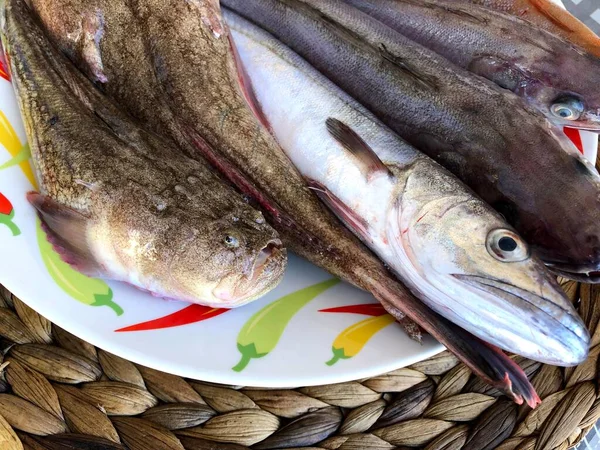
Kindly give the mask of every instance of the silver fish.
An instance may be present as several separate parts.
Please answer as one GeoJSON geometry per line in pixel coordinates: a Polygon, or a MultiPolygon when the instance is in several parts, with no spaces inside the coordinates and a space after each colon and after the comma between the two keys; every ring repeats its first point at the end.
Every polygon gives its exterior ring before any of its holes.
{"type": "Polygon", "coordinates": [[[588,354],[589,335],[581,319],[554,279],[539,260],[531,254],[527,244],[501,217],[449,172],[402,140],[364,108],[275,38],[230,12],[225,15],[262,111],[283,149],[317,194],[403,281],[423,301],[438,313],[484,340],[502,348],[546,363],[564,366],[582,363],[588,354]]]}
{"type": "Polygon", "coordinates": [[[456,175],[511,223],[542,260],[564,276],[600,283],[600,177],[594,166],[581,155],[560,129],[514,94],[462,69],[364,13],[338,0],[221,0],[222,4],[270,32],[376,115],[379,119],[412,145],[437,161],[456,175]]]}

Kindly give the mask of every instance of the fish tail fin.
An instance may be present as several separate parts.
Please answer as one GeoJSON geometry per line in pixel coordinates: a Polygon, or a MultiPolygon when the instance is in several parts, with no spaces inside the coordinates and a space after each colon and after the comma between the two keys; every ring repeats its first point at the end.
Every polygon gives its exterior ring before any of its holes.
{"type": "Polygon", "coordinates": [[[408,290],[391,279],[380,282],[374,281],[371,291],[378,299],[389,313],[395,317],[409,317],[451,351],[477,375],[485,381],[503,392],[518,404],[525,402],[534,409],[541,401],[533,386],[522,369],[502,351],[478,338],[434,312],[408,292],[408,290]]]}

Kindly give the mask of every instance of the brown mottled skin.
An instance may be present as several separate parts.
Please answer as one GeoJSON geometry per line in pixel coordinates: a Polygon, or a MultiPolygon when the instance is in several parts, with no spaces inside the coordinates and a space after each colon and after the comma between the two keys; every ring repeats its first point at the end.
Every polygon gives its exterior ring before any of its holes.
{"type": "MultiPolygon", "coordinates": [[[[373,293],[413,336],[419,333],[411,322],[406,320],[406,314],[458,355],[477,373],[518,401],[525,400],[534,407],[538,398],[522,370],[499,350],[488,345],[434,313],[415,298],[389,274],[382,264],[319,203],[268,131],[262,126],[245,99],[227,30],[222,21],[216,0],[131,0],[132,15],[139,25],[139,37],[111,25],[117,19],[113,3],[101,5],[95,0],[95,6],[81,0],[74,11],[101,10],[106,24],[104,37],[100,45],[107,81],[101,86],[137,117],[143,118],[155,129],[167,132],[180,143],[185,151],[204,154],[242,191],[258,202],[289,248],[337,276],[373,293]],[[125,44],[144,41],[144,53],[131,56],[137,64],[113,64],[125,44]],[[129,82],[146,87],[158,95],[128,95],[129,82]],[[155,116],[157,105],[168,109],[155,116]],[[127,75],[133,71],[139,74],[137,78],[127,75]]],[[[68,37],[60,33],[63,19],[71,15],[64,0],[53,2],[55,10],[63,14],[45,13],[42,5],[47,5],[47,0],[33,0],[42,19],[60,47],[67,50],[72,46],[68,37]]],[[[74,60],[88,64],[90,59],[80,55],[74,60]]]]}
{"type": "MultiPolygon", "coordinates": [[[[74,60],[85,73],[90,73],[89,57],[81,51],[81,44],[68,37],[85,17],[100,12],[106,25],[99,47],[107,81],[96,84],[152,129],[173,137],[187,153],[196,156],[206,150],[206,144],[215,150],[215,158],[207,157],[246,194],[258,201],[272,224],[280,233],[289,248],[332,273],[366,290],[371,290],[372,279],[389,276],[380,262],[349,233],[306,187],[304,181],[272,137],[251,112],[237,81],[237,70],[225,27],[216,2],[176,0],[163,1],[131,0],[129,9],[125,2],[105,0],[32,0],[32,6],[61,49],[74,60]],[[230,165],[246,180],[238,183],[230,165]]],[[[412,335],[417,331],[410,325],[412,335]]]]}
{"type": "Polygon", "coordinates": [[[580,46],[596,56],[600,57],[600,38],[582,22],[567,11],[554,3],[550,0],[453,0],[459,2],[469,1],[472,3],[501,11],[506,12],[531,22],[548,31],[561,36],[580,46]]]}
{"type": "Polygon", "coordinates": [[[216,306],[231,307],[246,303],[271,289],[282,279],[287,257],[275,230],[268,225],[261,213],[253,209],[227,184],[215,175],[206,161],[185,157],[176,146],[138,127],[89,83],[50,43],[33,21],[23,2],[10,0],[6,7],[5,34],[13,78],[30,143],[37,179],[46,200],[35,203],[67,259],[84,272],[129,282],[158,295],[216,306]],[[227,236],[234,236],[240,244],[236,249],[224,241],[227,236]],[[271,253],[266,262],[257,259],[264,249],[271,253]],[[232,294],[230,298],[214,298],[216,291],[232,294]]]}

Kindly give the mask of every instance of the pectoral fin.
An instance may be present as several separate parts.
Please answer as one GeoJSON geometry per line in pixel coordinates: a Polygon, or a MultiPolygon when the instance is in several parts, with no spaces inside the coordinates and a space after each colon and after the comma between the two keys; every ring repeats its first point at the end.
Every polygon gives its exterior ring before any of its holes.
{"type": "Polygon", "coordinates": [[[334,138],[349,152],[357,159],[360,168],[369,181],[376,173],[384,173],[393,176],[389,169],[379,158],[370,146],[352,129],[347,125],[340,121],[334,118],[327,118],[326,123],[327,129],[330,134],[334,138]]]}
{"type": "Polygon", "coordinates": [[[86,216],[72,208],[61,204],[48,196],[35,192],[29,192],[26,197],[30,204],[36,208],[42,220],[42,227],[46,233],[48,241],[52,244],[55,251],[60,255],[61,259],[80,272],[92,276],[99,276],[102,272],[101,268],[93,256],[87,242],[86,232],[89,220],[86,216]]]}
{"type": "Polygon", "coordinates": [[[309,189],[313,190],[324,204],[351,230],[360,236],[365,242],[372,242],[372,239],[369,234],[369,226],[367,222],[330,191],[322,184],[317,181],[308,179],[307,182],[309,189]]]}

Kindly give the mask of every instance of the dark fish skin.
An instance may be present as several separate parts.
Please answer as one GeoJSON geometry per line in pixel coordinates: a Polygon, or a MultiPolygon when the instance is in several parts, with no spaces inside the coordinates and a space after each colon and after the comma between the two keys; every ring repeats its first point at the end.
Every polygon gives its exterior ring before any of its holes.
{"type": "MultiPolygon", "coordinates": [[[[136,56],[136,62],[152,67],[150,71],[139,68],[140,77],[152,74],[150,79],[137,81],[155,87],[175,118],[172,122],[151,125],[164,130],[176,130],[170,133],[176,140],[183,139],[183,149],[202,152],[242,191],[259,204],[288,247],[333,274],[374,294],[411,334],[416,335],[415,327],[405,319],[407,315],[459,356],[474,372],[501,389],[518,402],[525,401],[534,407],[540,400],[522,370],[497,348],[492,347],[434,313],[414,297],[394,279],[378,260],[327,211],[307,188],[304,181],[272,137],[249,108],[242,87],[245,78],[238,71],[227,29],[223,26],[218,5],[212,1],[160,0],[131,1],[141,34],[140,39],[147,43],[145,54],[136,56]],[[206,143],[211,144],[215,152],[209,152],[206,143]]],[[[126,101],[118,95],[126,90],[125,78],[119,78],[118,66],[111,69],[108,57],[101,55],[108,81],[102,84],[106,90],[113,82],[112,95],[131,111],[143,112],[150,108],[143,96],[126,101]]],[[[105,42],[111,42],[111,10],[108,6],[101,10],[106,25],[105,42]]],[[[47,29],[59,29],[56,23],[69,11],[64,10],[62,16],[41,16],[47,29]]],[[[135,36],[127,35],[114,38],[114,42],[125,42],[135,36]]],[[[58,35],[57,45],[63,49],[67,37],[58,35]]]]}
{"type": "Polygon", "coordinates": [[[31,148],[36,175],[42,194],[32,193],[28,196],[45,221],[51,240],[67,261],[83,272],[127,282],[160,296],[231,308],[263,294],[278,284],[286,266],[286,254],[274,229],[268,225],[260,212],[250,207],[232,187],[213,173],[212,168],[204,161],[187,158],[171,143],[141,129],[101,94],[53,46],[36,24],[24,3],[20,1],[7,1],[3,29],[13,79],[31,148]],[[234,249],[223,240],[228,236],[235,236],[239,245],[234,249]]]}
{"type": "Polygon", "coordinates": [[[528,21],[554,34],[561,36],[600,58],[600,37],[595,34],[591,29],[565,9],[551,0],[453,0],[456,2],[468,2],[511,14],[528,21]]]}
{"type": "Polygon", "coordinates": [[[599,269],[600,259],[600,179],[595,169],[577,151],[560,130],[549,123],[539,112],[532,109],[519,97],[455,66],[440,56],[406,38],[375,19],[338,0],[323,2],[315,0],[222,0],[223,4],[275,35],[343,89],[352,95],[407,141],[449,169],[486,201],[506,217],[547,264],[561,264],[561,270],[580,276],[599,269]]]}
{"type": "Polygon", "coordinates": [[[586,52],[567,41],[521,19],[476,5],[458,3],[454,0],[343,0],[347,3],[374,17],[410,39],[442,55],[457,65],[486,78],[524,98],[532,105],[544,113],[551,121],[560,125],[592,130],[600,130],[600,59],[586,52]]]}

